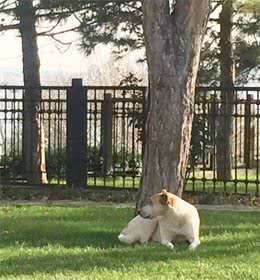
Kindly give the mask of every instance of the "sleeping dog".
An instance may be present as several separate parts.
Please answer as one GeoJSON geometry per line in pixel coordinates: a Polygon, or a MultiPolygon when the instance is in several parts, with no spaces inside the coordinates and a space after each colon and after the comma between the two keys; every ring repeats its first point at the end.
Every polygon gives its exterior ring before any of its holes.
{"type": "Polygon", "coordinates": [[[138,216],[131,220],[118,237],[120,241],[129,244],[137,242],[144,243],[150,241],[155,242],[159,242],[172,250],[174,247],[173,243],[184,241],[189,241],[189,249],[193,250],[200,244],[199,235],[200,220],[197,209],[192,205],[173,194],[164,189],[161,192],[155,195],[150,198],[150,203],[144,207],[140,209],[138,216]]]}

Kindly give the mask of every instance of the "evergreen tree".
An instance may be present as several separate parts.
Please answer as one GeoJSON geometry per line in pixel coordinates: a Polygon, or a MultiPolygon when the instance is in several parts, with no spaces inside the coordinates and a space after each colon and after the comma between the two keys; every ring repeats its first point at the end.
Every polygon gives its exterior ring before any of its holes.
{"type": "Polygon", "coordinates": [[[45,183],[47,181],[46,174],[44,142],[44,132],[41,117],[39,111],[40,109],[41,95],[39,88],[41,84],[40,79],[40,60],[38,52],[37,36],[49,36],[56,40],[57,35],[70,30],[56,31],[56,28],[73,14],[67,10],[62,10],[57,12],[42,6],[38,2],[31,0],[20,0],[16,1],[8,0],[0,0],[0,32],[6,32],[12,30],[16,30],[21,37],[23,69],[23,78],[25,89],[24,93],[23,140],[23,151],[26,169],[26,176],[28,183],[33,184],[45,183]],[[46,31],[38,33],[35,25],[43,22],[50,21],[50,28],[46,31]]]}
{"type": "MultiPolygon", "coordinates": [[[[233,0],[232,25],[233,25],[232,32],[232,42],[233,56],[235,67],[234,77],[240,81],[238,82],[246,82],[247,76],[251,69],[260,64],[260,17],[259,13],[260,7],[260,2],[256,0],[247,0],[245,1],[233,0]],[[244,75],[240,76],[241,72],[244,75]]],[[[220,66],[220,57],[221,51],[219,42],[220,38],[220,17],[219,17],[222,5],[230,0],[220,0],[212,2],[212,13],[208,24],[206,40],[202,51],[200,66],[197,83],[199,85],[220,85],[221,80],[220,75],[221,75],[220,66]]]]}

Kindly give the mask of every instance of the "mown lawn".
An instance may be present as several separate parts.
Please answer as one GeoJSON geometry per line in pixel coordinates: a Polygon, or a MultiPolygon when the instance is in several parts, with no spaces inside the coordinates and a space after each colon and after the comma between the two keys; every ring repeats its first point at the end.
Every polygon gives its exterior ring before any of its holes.
{"type": "Polygon", "coordinates": [[[128,208],[104,207],[95,207],[91,206],[81,207],[30,206],[0,206],[0,279],[94,279],[119,280],[128,279],[174,279],[183,280],[194,279],[198,280],[209,279],[260,279],[260,212],[218,212],[202,211],[201,245],[196,252],[189,252],[186,245],[178,245],[173,252],[158,244],[127,246],[120,244],[117,239],[117,235],[125,224],[132,216],[133,210],[128,208]]]}

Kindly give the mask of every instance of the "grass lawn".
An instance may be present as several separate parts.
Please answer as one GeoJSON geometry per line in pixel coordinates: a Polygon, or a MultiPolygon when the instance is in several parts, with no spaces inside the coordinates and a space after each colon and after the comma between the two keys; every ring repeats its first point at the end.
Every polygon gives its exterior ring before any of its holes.
{"type": "Polygon", "coordinates": [[[139,279],[174,279],[183,280],[194,279],[198,280],[209,279],[248,279],[260,279],[260,212],[221,212],[201,211],[202,226],[201,231],[201,246],[194,252],[187,251],[187,245],[177,245],[175,251],[171,251],[158,244],[126,246],[118,242],[117,235],[132,215],[133,209],[126,208],[88,206],[82,207],[27,206],[0,206],[0,279],[49,279],[104,279],[108,280],[139,279]]]}

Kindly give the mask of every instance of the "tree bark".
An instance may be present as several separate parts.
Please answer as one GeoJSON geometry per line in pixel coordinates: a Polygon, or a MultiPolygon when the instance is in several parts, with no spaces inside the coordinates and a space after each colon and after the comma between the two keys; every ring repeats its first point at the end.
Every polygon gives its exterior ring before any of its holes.
{"type": "Polygon", "coordinates": [[[39,88],[41,84],[40,81],[40,62],[38,54],[37,35],[35,25],[36,19],[35,10],[33,6],[32,0],[19,0],[18,16],[20,20],[19,29],[22,41],[23,65],[23,76],[25,89],[23,98],[24,104],[24,115],[23,138],[23,143],[26,171],[26,175],[28,183],[35,184],[45,183],[47,181],[46,177],[44,137],[44,132],[40,115],[40,109],[41,93],[39,88]]]}
{"type": "Polygon", "coordinates": [[[139,191],[139,197],[137,203],[137,210],[147,202],[148,197],[164,188],[166,188],[180,196],[182,195],[183,185],[189,152],[193,114],[193,109],[196,77],[198,69],[200,52],[209,13],[209,6],[210,0],[182,0],[172,1],[176,3],[170,10],[169,1],[161,0],[144,0],[143,5],[143,22],[145,37],[146,52],[148,61],[150,88],[150,106],[146,126],[146,134],[144,164],[142,179],[142,185],[139,191]]]}
{"type": "Polygon", "coordinates": [[[232,37],[232,15],[233,11],[232,6],[233,5],[232,0],[228,0],[223,3],[221,12],[220,17],[220,47],[221,51],[220,56],[221,82],[221,87],[223,88],[221,92],[221,105],[219,113],[219,121],[217,131],[217,137],[216,141],[217,149],[216,159],[217,163],[217,179],[220,180],[226,181],[231,179],[232,161],[232,122],[233,104],[234,94],[232,90],[234,86],[234,64],[233,60],[232,37]]]}

